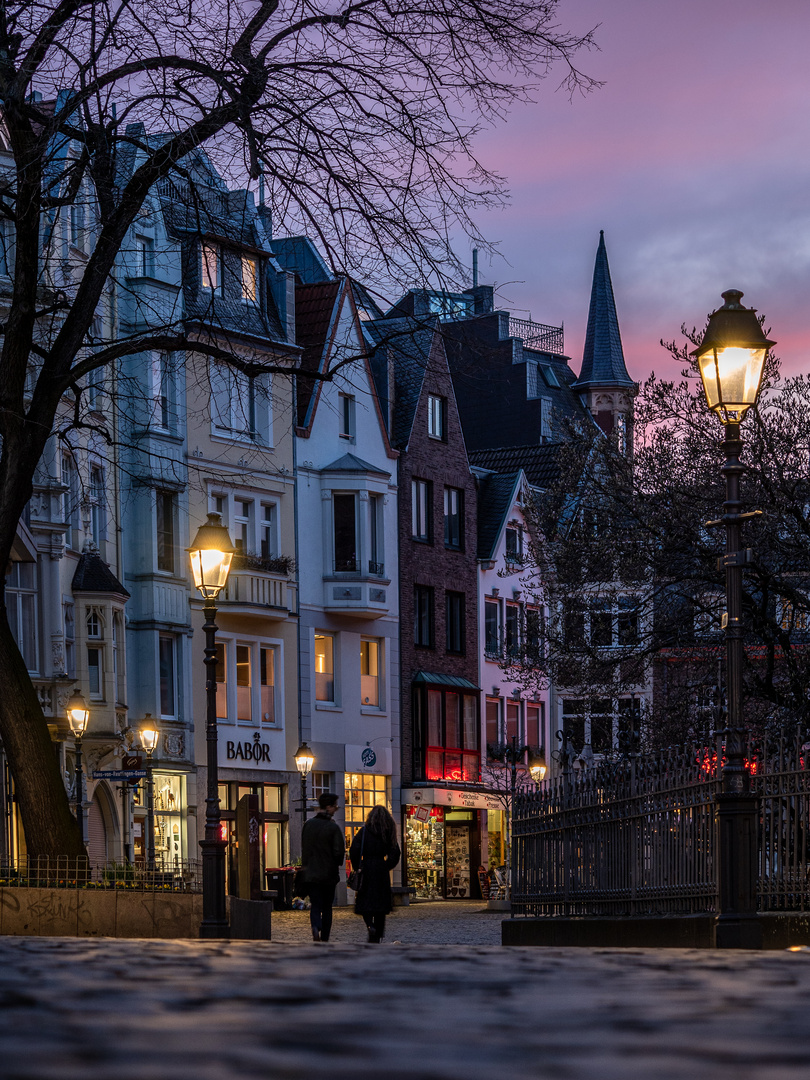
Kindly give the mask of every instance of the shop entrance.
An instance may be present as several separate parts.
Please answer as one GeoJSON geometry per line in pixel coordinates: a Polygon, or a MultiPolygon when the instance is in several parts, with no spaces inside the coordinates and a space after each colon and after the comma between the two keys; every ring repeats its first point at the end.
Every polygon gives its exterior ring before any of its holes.
{"type": "Polygon", "coordinates": [[[481,895],[478,874],[480,855],[480,840],[479,815],[477,811],[452,809],[447,807],[405,806],[405,871],[408,884],[415,886],[417,899],[480,899],[481,895]]]}
{"type": "MultiPolygon", "coordinates": [[[[446,875],[445,894],[448,899],[469,899],[473,894],[473,888],[477,883],[474,873],[478,868],[472,866],[473,850],[475,846],[475,813],[471,811],[462,811],[450,810],[445,812],[445,855],[446,875]]],[[[475,893],[479,892],[476,886],[475,893]]]]}

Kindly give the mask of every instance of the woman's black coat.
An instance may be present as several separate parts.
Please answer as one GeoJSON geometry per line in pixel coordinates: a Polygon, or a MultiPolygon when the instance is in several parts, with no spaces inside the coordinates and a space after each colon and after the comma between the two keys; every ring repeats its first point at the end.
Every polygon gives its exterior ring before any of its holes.
{"type": "Polygon", "coordinates": [[[392,898],[389,873],[400,861],[400,849],[395,839],[392,846],[388,847],[379,836],[367,830],[364,825],[355,836],[352,842],[349,854],[352,867],[356,870],[361,868],[361,845],[362,847],[362,885],[356,896],[354,909],[357,914],[388,914],[392,908],[392,898]]]}

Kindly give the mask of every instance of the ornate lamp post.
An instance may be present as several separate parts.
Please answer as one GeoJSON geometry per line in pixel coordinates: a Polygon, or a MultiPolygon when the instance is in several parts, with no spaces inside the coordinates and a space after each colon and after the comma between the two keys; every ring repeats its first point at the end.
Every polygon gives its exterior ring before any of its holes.
{"type": "Polygon", "coordinates": [[[83,804],[83,777],[82,754],[82,740],[89,721],[89,710],[84,698],[80,693],[74,691],[69,700],[67,706],[67,714],[70,727],[74,736],[76,772],[75,798],[76,816],[80,831],[82,846],[85,843],[83,804]]]}
{"type": "Polygon", "coordinates": [[[762,933],[756,921],[757,795],[750,793],[750,777],[745,763],[746,735],[743,723],[742,694],[743,636],[742,613],[742,573],[747,554],[740,547],[741,521],[759,515],[759,511],[741,513],[740,477],[744,470],[739,458],[742,450],[741,423],[748,409],[757,402],[767,350],[776,344],[765,337],[755,311],[740,304],[743,293],[730,289],[722,294],[725,304],[711,314],[701,345],[694,351],[709,408],[716,413],[724,428],[726,496],[723,518],[710,524],[724,524],[726,533],[725,554],[722,561],[725,572],[726,611],[723,617],[726,650],[727,728],[721,792],[717,796],[719,914],[717,929],[717,947],[759,947],[762,933]]]}
{"type": "Polygon", "coordinates": [[[530,759],[529,771],[536,784],[540,784],[544,780],[547,770],[547,766],[544,753],[542,751],[537,755],[530,759]]]}
{"type": "Polygon", "coordinates": [[[301,778],[302,823],[306,821],[307,815],[307,777],[314,763],[314,756],[311,749],[305,741],[303,741],[296,753],[294,759],[301,778]]]}
{"type": "Polygon", "coordinates": [[[147,845],[146,849],[147,867],[148,871],[154,871],[156,867],[155,852],[154,803],[153,763],[152,756],[159,740],[159,732],[152,719],[151,714],[147,713],[144,719],[140,732],[141,743],[147,755],[146,771],[147,807],[147,845]]]}
{"type": "Polygon", "coordinates": [[[203,917],[200,927],[201,938],[221,938],[230,936],[226,910],[225,871],[225,850],[228,842],[221,837],[221,820],[218,789],[218,762],[216,700],[216,599],[226,583],[235,549],[219,514],[211,513],[199,529],[189,552],[194,583],[204,600],[205,633],[207,782],[205,829],[204,839],[200,841],[203,867],[203,917]]]}

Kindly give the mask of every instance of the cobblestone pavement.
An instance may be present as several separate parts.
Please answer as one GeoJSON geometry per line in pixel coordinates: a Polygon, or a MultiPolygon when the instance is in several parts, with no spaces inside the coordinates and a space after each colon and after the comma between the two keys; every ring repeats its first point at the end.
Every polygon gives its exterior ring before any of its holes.
{"type": "MultiPolygon", "coordinates": [[[[489,911],[484,903],[479,901],[419,902],[395,909],[387,919],[386,942],[404,944],[501,945],[501,923],[506,914],[502,912],[489,911]]],[[[272,938],[279,943],[311,942],[309,911],[274,912],[272,919],[272,938]]],[[[360,943],[367,942],[367,933],[362,918],[354,914],[352,907],[335,907],[331,938],[334,942],[360,943]]]]}
{"type": "Polygon", "coordinates": [[[810,1073],[810,953],[702,953],[692,950],[524,949],[482,945],[356,945],[0,937],[0,1076],[7,1080],[316,1080],[711,1080],[805,1080],[810,1073]]]}

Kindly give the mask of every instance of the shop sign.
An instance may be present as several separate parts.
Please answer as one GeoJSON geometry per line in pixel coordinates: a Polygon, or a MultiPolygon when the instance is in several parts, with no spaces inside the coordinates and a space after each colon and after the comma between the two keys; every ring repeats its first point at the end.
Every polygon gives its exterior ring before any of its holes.
{"type": "Polygon", "coordinates": [[[92,779],[101,779],[109,781],[134,781],[146,778],[146,770],[137,770],[121,769],[119,770],[94,770],[92,773],[92,779]]]}
{"type": "Polygon", "coordinates": [[[354,745],[345,744],[345,772],[356,774],[368,773],[390,775],[392,774],[392,754],[390,746],[354,745]]]}
{"type": "Polygon", "coordinates": [[[218,741],[219,757],[219,765],[226,767],[237,767],[241,765],[254,767],[258,765],[262,765],[271,763],[270,747],[267,743],[261,742],[261,732],[254,732],[251,740],[245,740],[223,738],[221,728],[218,741]]]}
{"type": "Polygon", "coordinates": [[[435,788],[403,788],[402,793],[402,803],[413,805],[443,806],[466,809],[502,810],[503,806],[500,800],[495,796],[480,792],[435,788]]]}

